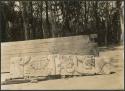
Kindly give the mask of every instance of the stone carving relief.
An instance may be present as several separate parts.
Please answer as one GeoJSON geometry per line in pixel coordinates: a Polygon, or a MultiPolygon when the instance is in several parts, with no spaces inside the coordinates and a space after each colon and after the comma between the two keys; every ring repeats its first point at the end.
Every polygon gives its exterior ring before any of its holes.
{"type": "Polygon", "coordinates": [[[22,60],[24,60],[20,57],[14,57],[10,59],[10,75],[12,78],[23,77],[23,66],[20,66],[21,63],[22,65],[22,60]]]}
{"type": "Polygon", "coordinates": [[[64,55],[54,54],[52,55],[38,55],[33,57],[29,56],[23,57],[15,57],[11,59],[11,74],[17,75],[17,73],[18,73],[24,76],[40,76],[57,75],[76,75],[86,73],[86,70],[90,70],[88,71],[92,72],[90,71],[94,68],[95,64],[94,56],[90,55],[64,55]],[[18,69],[18,71],[14,71],[16,70],[18,69]]]}

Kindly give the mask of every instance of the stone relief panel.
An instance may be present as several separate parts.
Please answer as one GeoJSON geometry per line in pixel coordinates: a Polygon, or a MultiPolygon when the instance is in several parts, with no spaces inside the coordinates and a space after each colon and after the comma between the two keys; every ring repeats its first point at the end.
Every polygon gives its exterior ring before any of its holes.
{"type": "Polygon", "coordinates": [[[10,69],[11,77],[13,77],[14,79],[14,77],[31,76],[40,76],[57,75],[81,75],[85,73],[92,73],[92,71],[95,67],[95,63],[94,56],[90,55],[63,55],[57,54],[53,54],[51,55],[40,55],[34,56],[30,57],[32,56],[20,57],[15,57],[11,58],[11,67],[10,65],[11,71],[10,69]]]}
{"type": "Polygon", "coordinates": [[[24,72],[25,76],[47,76],[48,75],[47,70],[48,72],[48,65],[50,60],[46,57],[48,56],[41,55],[43,56],[36,56],[31,58],[30,62],[26,65],[24,67],[25,71],[24,69],[25,74],[24,72]]]}
{"type": "Polygon", "coordinates": [[[10,77],[12,78],[23,77],[23,72],[24,74],[23,70],[24,71],[23,67],[24,69],[23,65],[23,61],[22,57],[14,57],[10,59],[10,77]]]}

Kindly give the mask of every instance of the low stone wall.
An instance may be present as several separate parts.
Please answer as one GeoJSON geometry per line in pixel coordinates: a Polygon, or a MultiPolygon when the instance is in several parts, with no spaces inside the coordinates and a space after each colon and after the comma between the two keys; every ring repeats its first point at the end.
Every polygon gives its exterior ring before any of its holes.
{"type": "Polygon", "coordinates": [[[92,50],[95,49],[95,45],[96,45],[95,43],[91,43],[89,40],[89,37],[86,35],[82,35],[80,36],[74,36],[58,38],[42,39],[33,40],[23,41],[13,42],[1,43],[1,72],[10,72],[10,63],[11,65],[10,60],[13,58],[20,57],[22,58],[26,56],[30,56],[30,57],[34,58],[38,55],[51,55],[55,54],[66,55],[93,55],[93,54],[92,50]]]}
{"type": "Polygon", "coordinates": [[[95,73],[95,59],[93,55],[64,55],[55,54],[51,55],[38,55],[33,57],[29,56],[21,57],[15,57],[11,58],[10,71],[10,78],[28,77],[32,77],[32,76],[34,77],[43,76],[45,77],[49,75],[76,75],[91,74],[95,73]]]}

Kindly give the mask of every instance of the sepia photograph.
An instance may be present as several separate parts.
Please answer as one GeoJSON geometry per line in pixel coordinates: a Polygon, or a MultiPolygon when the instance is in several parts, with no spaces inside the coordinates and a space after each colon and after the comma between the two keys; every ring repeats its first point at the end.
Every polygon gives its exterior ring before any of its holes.
{"type": "Polygon", "coordinates": [[[1,90],[124,90],[124,0],[16,0],[8,0],[4,1],[0,1],[0,28],[1,50],[1,90]]]}

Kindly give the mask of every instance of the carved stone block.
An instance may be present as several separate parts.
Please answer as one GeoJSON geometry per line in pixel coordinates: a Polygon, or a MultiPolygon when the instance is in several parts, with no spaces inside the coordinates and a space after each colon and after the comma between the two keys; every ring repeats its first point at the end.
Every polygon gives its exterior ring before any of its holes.
{"type": "Polygon", "coordinates": [[[10,69],[12,77],[12,78],[19,77],[29,77],[36,76],[34,77],[41,76],[58,75],[81,75],[85,73],[93,73],[93,71],[92,71],[95,66],[94,59],[93,61],[93,56],[91,55],[66,55],[54,54],[52,55],[43,55],[31,56],[19,57],[15,57],[11,59],[11,67],[10,65],[11,71],[10,69]]]}

